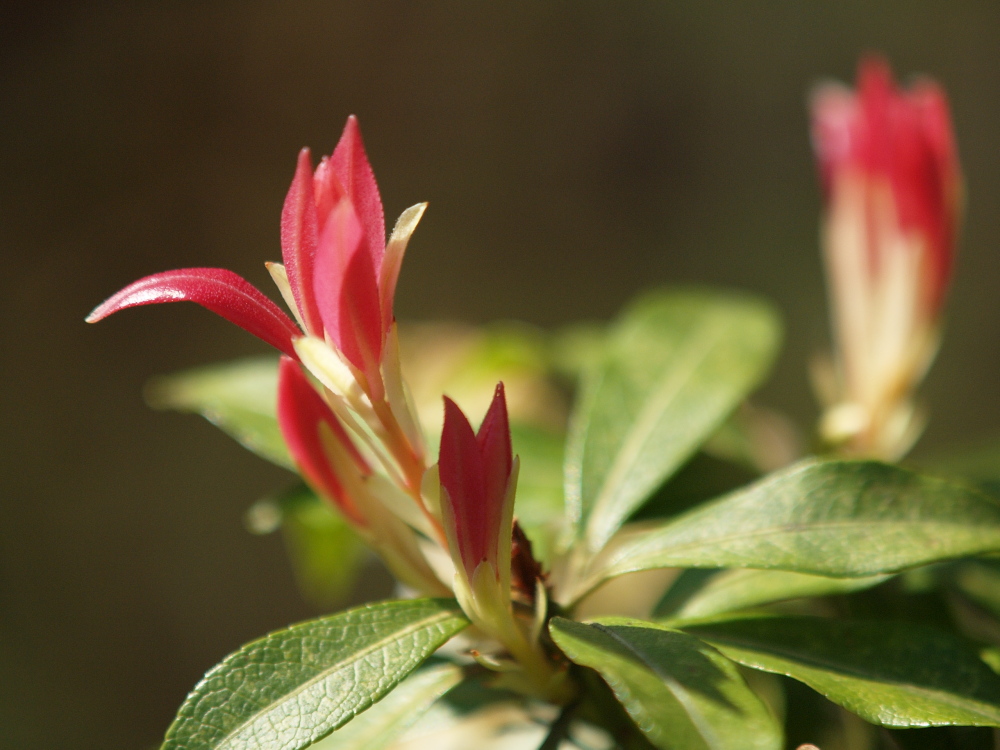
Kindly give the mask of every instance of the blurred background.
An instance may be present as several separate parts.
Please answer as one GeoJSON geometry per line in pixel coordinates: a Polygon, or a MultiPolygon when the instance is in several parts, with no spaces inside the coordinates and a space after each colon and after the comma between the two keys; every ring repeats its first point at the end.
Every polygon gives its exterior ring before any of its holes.
{"type": "MultiPolygon", "coordinates": [[[[999,435],[1000,282],[1000,4],[978,0],[811,3],[698,1],[437,3],[222,0],[215,2],[0,3],[0,248],[2,252],[3,491],[0,500],[0,748],[144,748],[156,745],[183,697],[205,670],[246,640],[318,612],[298,595],[279,537],[253,537],[242,528],[245,508],[291,479],[195,417],[149,411],[140,394],[151,375],[266,351],[266,346],[192,304],[140,309],[89,328],[82,318],[111,292],[142,275],[182,266],[222,266],[272,292],[262,261],[279,259],[278,216],[300,146],[329,154],[349,113],[358,114],[391,222],[406,206],[427,199],[430,208],[410,247],[396,302],[400,319],[523,320],[542,326],[611,317],[632,294],[649,285],[694,282],[745,288],[773,298],[787,317],[786,346],[773,378],[758,399],[809,424],[815,417],[804,361],[826,342],[825,306],[817,244],[819,199],[807,135],[806,92],[824,77],[851,81],[860,52],[882,50],[903,79],[921,71],[940,79],[950,94],[970,199],[944,346],[923,392],[933,407],[932,423],[918,450],[929,453],[999,435]]],[[[385,595],[384,582],[374,582],[364,594],[385,595]]]]}

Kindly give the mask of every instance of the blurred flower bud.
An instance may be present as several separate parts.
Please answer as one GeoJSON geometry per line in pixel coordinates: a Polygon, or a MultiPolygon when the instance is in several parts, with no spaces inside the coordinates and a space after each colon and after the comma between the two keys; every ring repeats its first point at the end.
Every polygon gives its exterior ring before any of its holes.
{"type": "Polygon", "coordinates": [[[832,366],[817,370],[817,388],[827,407],[820,426],[821,438],[845,453],[895,460],[905,453],[920,434],[924,421],[914,403],[914,391],[937,353],[941,311],[953,263],[961,201],[961,179],[946,97],[939,86],[923,79],[907,90],[897,90],[886,62],[871,58],[861,63],[856,92],[837,85],[825,85],[815,93],[812,103],[812,133],[824,193],[823,248],[828,275],[835,347],[832,366]]]}

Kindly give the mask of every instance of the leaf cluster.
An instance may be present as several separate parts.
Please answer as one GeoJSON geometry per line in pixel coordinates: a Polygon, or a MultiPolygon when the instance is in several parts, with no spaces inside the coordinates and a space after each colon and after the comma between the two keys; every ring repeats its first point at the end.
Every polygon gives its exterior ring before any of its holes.
{"type": "MultiPolygon", "coordinates": [[[[543,626],[550,655],[573,687],[560,706],[509,690],[502,677],[471,660],[459,634],[469,624],[454,600],[404,599],[373,604],[290,627],[248,645],[211,670],[183,704],[163,748],[196,750],[245,748],[342,750],[405,747],[669,748],[673,750],[774,750],[804,741],[834,750],[991,746],[1000,723],[1000,543],[1000,505],[982,460],[973,474],[954,461],[946,476],[869,461],[806,457],[767,473],[795,451],[781,440],[780,419],[745,402],[765,377],[779,347],[780,323],[770,306],[756,298],[704,290],[661,291],[640,299],[607,328],[578,329],[553,336],[484,332],[468,372],[495,375],[484,363],[501,361],[526,383],[561,381],[575,395],[565,437],[548,416],[543,423],[513,414],[514,445],[523,466],[516,507],[517,518],[546,567],[551,616],[543,626]],[[634,600],[654,603],[638,616],[600,610],[602,594],[617,586],[634,600]],[[646,571],[667,571],[653,591],[646,571]]],[[[200,412],[261,456],[289,466],[273,414],[274,362],[253,361],[163,378],[149,392],[156,405],[200,412]]],[[[257,530],[283,529],[304,587],[317,602],[332,603],[348,589],[364,558],[362,545],[332,511],[306,489],[256,506],[249,519],[257,530]]]]}

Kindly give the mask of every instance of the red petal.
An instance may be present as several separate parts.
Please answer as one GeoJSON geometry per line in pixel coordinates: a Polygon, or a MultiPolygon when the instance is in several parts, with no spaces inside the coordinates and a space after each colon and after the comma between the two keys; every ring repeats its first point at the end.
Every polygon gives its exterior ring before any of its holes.
{"type": "Polygon", "coordinates": [[[386,242],[384,212],[377,184],[364,147],[357,119],[352,115],[348,119],[341,137],[330,159],[331,166],[340,183],[353,203],[364,230],[367,245],[375,270],[380,270],[386,242]]]}
{"type": "Polygon", "coordinates": [[[122,309],[150,304],[185,301],[195,302],[243,328],[289,356],[296,358],[292,340],[302,335],[299,329],[278,306],[242,277],[229,270],[213,268],[189,268],[164,272],[142,278],[119,291],[93,310],[87,318],[87,322],[94,323],[122,309]]]}
{"type": "Polygon", "coordinates": [[[466,417],[452,400],[444,397],[445,413],[439,457],[439,475],[441,484],[450,499],[456,526],[455,533],[463,565],[470,576],[478,564],[484,560],[496,561],[496,540],[489,535],[490,521],[484,495],[484,483],[482,459],[476,437],[466,417]]]}
{"type": "Polygon", "coordinates": [[[307,482],[319,492],[335,502],[342,512],[359,525],[366,526],[366,521],[344,489],[332,467],[320,436],[320,425],[325,423],[332,431],[337,439],[354,451],[353,445],[334,414],[309,382],[297,364],[288,358],[282,358],[279,369],[277,417],[282,434],[291,455],[307,482]]]}
{"type": "Polygon", "coordinates": [[[318,220],[318,233],[321,235],[325,228],[327,222],[340,201],[347,195],[332,167],[329,157],[323,156],[314,173],[314,189],[318,220]]]}
{"type": "Polygon", "coordinates": [[[318,222],[310,153],[307,147],[299,152],[296,172],[282,208],[280,236],[283,260],[295,302],[308,333],[322,337],[322,323],[313,293],[313,276],[316,250],[318,239],[318,222]]]}
{"type": "Polygon", "coordinates": [[[890,69],[882,59],[874,58],[862,61],[857,78],[862,119],[858,124],[865,141],[864,163],[871,175],[887,179],[891,187],[900,226],[905,230],[919,232],[927,241],[932,272],[930,293],[934,306],[940,303],[949,274],[956,236],[958,201],[958,163],[947,104],[943,91],[928,81],[909,91],[901,91],[895,86],[890,69]]]}
{"type": "MultiPolygon", "coordinates": [[[[864,59],[859,67],[857,93],[833,87],[823,89],[813,101],[813,136],[824,186],[828,194],[839,174],[848,169],[864,177],[870,188],[889,187],[898,222],[903,231],[919,233],[926,242],[930,272],[927,279],[928,302],[933,310],[940,306],[950,274],[956,243],[961,186],[960,171],[946,97],[938,85],[925,81],[908,90],[901,90],[895,85],[889,65],[879,57],[864,59]]],[[[871,240],[873,267],[879,264],[879,248],[871,240]]]]}
{"type": "Polygon", "coordinates": [[[348,360],[370,378],[381,382],[378,370],[382,352],[383,332],[376,274],[369,255],[364,251],[362,227],[349,200],[343,199],[327,223],[318,245],[314,283],[317,302],[325,329],[348,360]]]}
{"type": "Polygon", "coordinates": [[[957,152],[947,99],[943,90],[932,83],[927,82],[912,91],[913,104],[923,132],[929,167],[940,190],[936,199],[940,201],[938,235],[932,245],[932,258],[935,274],[935,287],[932,291],[934,305],[939,306],[950,278],[955,252],[961,208],[961,176],[957,152]]]}
{"type": "Polygon", "coordinates": [[[488,509],[487,513],[491,523],[491,537],[496,537],[499,532],[500,518],[512,467],[512,454],[511,437],[503,384],[499,383],[496,388],[494,397],[477,435],[477,443],[482,460],[484,479],[484,496],[488,509]]]}

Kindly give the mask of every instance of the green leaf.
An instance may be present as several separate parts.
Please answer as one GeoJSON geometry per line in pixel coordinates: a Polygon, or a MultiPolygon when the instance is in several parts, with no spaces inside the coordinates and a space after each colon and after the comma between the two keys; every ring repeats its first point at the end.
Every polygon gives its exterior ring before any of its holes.
{"type": "Polygon", "coordinates": [[[933,562],[1000,550],[1000,502],[963,484],[920,474],[876,462],[807,460],[672,520],[625,529],[577,583],[577,596],[605,579],[631,571],[662,567],[743,567],[784,570],[836,577],[858,577],[889,573],[933,562]]]}
{"type": "Polygon", "coordinates": [[[423,599],[381,602],[290,627],[244,646],[210,671],[186,699],[166,736],[162,750],[297,750],[314,743],[380,699],[446,641],[468,624],[454,600],[423,599]]]}
{"type": "Polygon", "coordinates": [[[533,550],[536,558],[544,562],[550,560],[556,544],[565,531],[565,510],[562,479],[563,449],[564,441],[562,434],[514,423],[511,427],[513,452],[521,458],[516,495],[515,516],[533,544],[533,550]]]}
{"type": "Polygon", "coordinates": [[[603,360],[585,379],[583,395],[572,418],[565,470],[567,505],[591,552],[600,549],[615,531],[716,430],[735,407],[760,381],[774,357],[779,337],[779,323],[770,307],[758,299],[706,291],[661,292],[645,297],[628,310],[610,333],[603,360]]]}
{"type": "Polygon", "coordinates": [[[730,658],[746,666],[793,677],[870,722],[892,727],[912,727],[951,725],[1000,726],[1000,677],[994,673],[966,643],[951,635],[910,623],[862,621],[840,621],[814,617],[766,617],[726,620],[683,628],[708,641],[730,658]]]}
{"type": "Polygon", "coordinates": [[[280,528],[291,560],[298,584],[307,598],[319,607],[328,608],[342,601],[354,584],[369,553],[367,545],[344,518],[325,501],[302,483],[276,497],[259,501],[250,508],[246,517],[247,526],[255,533],[269,533],[280,528]]]}
{"type": "Polygon", "coordinates": [[[638,726],[657,747],[679,750],[778,750],[782,744],[781,730],[767,708],[749,688],[734,664],[697,638],[650,623],[624,618],[602,618],[589,625],[555,617],[549,625],[552,638],[573,662],[594,669],[601,674],[638,726]]]}
{"type": "Polygon", "coordinates": [[[145,392],[147,402],[154,408],[175,410],[200,414],[253,452],[272,462],[295,471],[276,420],[277,359],[272,357],[242,360],[190,370],[176,374],[155,378],[148,383],[145,392]]]}
{"type": "Polygon", "coordinates": [[[713,575],[676,610],[662,613],[672,619],[699,618],[799,598],[849,593],[869,588],[888,580],[891,576],[885,575],[857,578],[836,578],[783,571],[747,569],[722,570],[713,575]]]}
{"type": "Polygon", "coordinates": [[[310,746],[311,750],[382,750],[419,719],[445,693],[462,680],[462,669],[454,664],[446,663],[417,671],[402,682],[386,697],[319,742],[310,746]]]}

